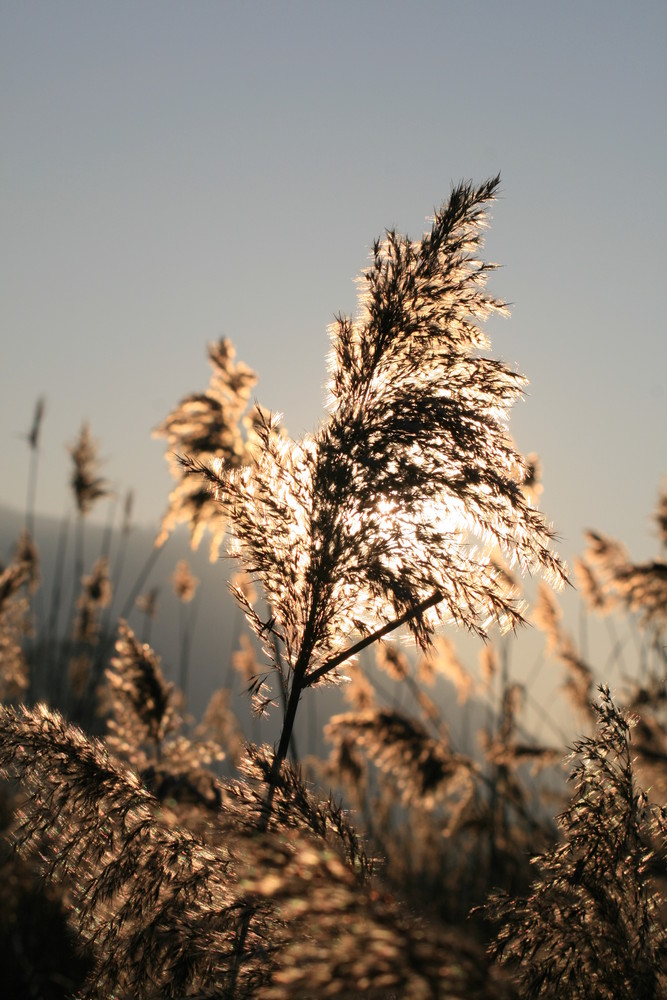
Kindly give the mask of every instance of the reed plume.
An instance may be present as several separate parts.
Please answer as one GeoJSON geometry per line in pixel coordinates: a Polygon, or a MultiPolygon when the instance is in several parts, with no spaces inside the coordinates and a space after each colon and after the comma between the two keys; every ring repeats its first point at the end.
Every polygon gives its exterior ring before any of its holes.
{"type": "Polygon", "coordinates": [[[344,645],[355,632],[369,638],[406,622],[420,646],[428,647],[438,621],[453,621],[483,636],[491,619],[508,628],[523,622],[521,605],[508,593],[501,573],[490,557],[492,544],[524,571],[537,571],[557,585],[564,581],[564,567],[550,549],[551,532],[540,513],[527,502],[521,487],[529,468],[508,437],[506,422],[511,404],[523,394],[524,378],[483,354],[490,344],[477,323],[506,307],[484,290],[492,266],[478,260],[487,203],[495,196],[497,178],[477,188],[465,183],[454,189],[448,202],[436,215],[431,232],[415,243],[393,231],[374,244],[372,265],[364,275],[357,320],[340,317],[331,329],[330,416],[316,434],[293,442],[278,432],[272,419],[261,419],[253,464],[239,470],[184,457],[183,470],[214,488],[219,508],[232,530],[232,549],[260,585],[271,615],[266,621],[246,602],[243,609],[277,671],[284,661],[289,671],[289,700],[276,762],[285,757],[301,691],[326,677],[335,680],[337,665],[350,655],[344,645]]]}
{"type": "Polygon", "coordinates": [[[144,615],[143,621],[142,642],[146,643],[150,643],[150,638],[152,625],[157,615],[158,609],[158,599],[160,591],[160,586],[154,586],[144,593],[136,597],[135,604],[136,609],[144,615]]]}
{"type": "Polygon", "coordinates": [[[172,576],[172,583],[176,597],[180,601],[185,604],[189,603],[194,599],[199,581],[192,572],[186,560],[179,560],[172,576]]]}
{"type": "Polygon", "coordinates": [[[574,1000],[596,998],[613,1000],[656,1000],[667,995],[664,958],[667,941],[660,913],[660,902],[651,879],[652,838],[664,857],[667,814],[664,809],[652,805],[635,779],[631,736],[632,722],[616,707],[607,688],[600,688],[600,700],[595,706],[597,734],[574,742],[571,757],[575,762],[570,778],[574,789],[571,803],[559,819],[563,843],[533,861],[537,872],[529,897],[520,901],[499,893],[490,901],[486,912],[501,925],[493,950],[516,971],[523,998],[561,998],[565,993],[574,1000]]]}
{"type": "Polygon", "coordinates": [[[118,628],[118,636],[116,642],[116,652],[106,673],[111,695],[111,714],[108,741],[113,750],[141,765],[145,764],[146,756],[142,748],[149,745],[151,754],[159,758],[162,744],[167,735],[176,728],[175,711],[172,701],[172,687],[165,681],[160,665],[159,659],[149,646],[140,644],[128,624],[121,619],[118,628]]]}
{"type": "Polygon", "coordinates": [[[18,699],[26,692],[29,682],[28,666],[22,649],[23,639],[30,630],[29,603],[23,591],[24,586],[29,578],[29,570],[26,563],[15,559],[6,567],[0,566],[0,701],[9,701],[18,699]]]}
{"type": "Polygon", "coordinates": [[[667,561],[659,558],[639,563],[633,562],[622,544],[598,532],[589,531],[585,534],[587,539],[586,562],[597,579],[599,588],[611,604],[639,614],[644,623],[663,629],[667,621],[667,561]]]}
{"type": "Polygon", "coordinates": [[[26,568],[26,584],[30,594],[34,595],[41,585],[41,563],[39,551],[31,534],[27,529],[23,529],[20,534],[14,550],[13,560],[26,568]]]}
{"type": "Polygon", "coordinates": [[[73,635],[75,642],[91,645],[98,639],[100,626],[99,617],[101,610],[109,606],[112,598],[112,589],[108,557],[102,556],[95,563],[90,574],[82,578],[82,589],[77,604],[77,613],[74,624],[73,635]]]}
{"type": "Polygon", "coordinates": [[[155,545],[162,546],[177,524],[184,522],[189,526],[192,548],[196,549],[207,529],[211,534],[210,561],[216,560],[226,529],[226,519],[207,488],[199,482],[184,475],[177,456],[184,453],[194,456],[201,462],[217,460],[230,469],[239,467],[247,460],[246,445],[242,432],[242,418],[256,380],[255,374],[243,363],[234,361],[235,351],[229,340],[222,338],[216,342],[209,344],[208,355],[213,371],[207,391],[186,396],[156,429],[153,436],[166,438],[169,450],[167,457],[172,475],[178,480],[170,495],[167,507],[155,545]]]}
{"type": "Polygon", "coordinates": [[[73,463],[71,478],[71,484],[78,512],[84,516],[88,514],[97,500],[108,496],[110,492],[105,479],[99,475],[99,466],[98,447],[91,435],[89,425],[84,421],[77,439],[68,449],[70,453],[73,463]]]}
{"type": "Polygon", "coordinates": [[[334,716],[325,728],[325,736],[337,746],[349,739],[355,747],[361,748],[385,772],[392,775],[402,795],[405,805],[419,801],[427,808],[433,808],[438,798],[445,794],[452,783],[459,785],[466,779],[472,765],[468,759],[454,753],[443,738],[433,739],[419,722],[395,710],[377,709],[334,716]]]}
{"type": "Polygon", "coordinates": [[[174,805],[181,799],[207,807],[220,801],[215,778],[208,768],[215,762],[224,759],[225,753],[210,726],[203,728],[192,738],[184,732],[184,721],[177,707],[173,686],[165,680],[158,657],[149,645],[139,643],[126,621],[120,620],[119,625],[116,652],[106,673],[108,685],[107,700],[107,743],[114,752],[129,761],[137,770],[146,784],[160,800],[169,799],[174,805]]]}

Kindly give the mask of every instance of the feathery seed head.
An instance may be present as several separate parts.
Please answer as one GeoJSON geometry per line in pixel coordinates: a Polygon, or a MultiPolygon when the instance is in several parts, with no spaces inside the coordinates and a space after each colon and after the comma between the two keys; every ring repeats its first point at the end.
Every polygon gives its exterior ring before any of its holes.
{"type": "Polygon", "coordinates": [[[39,448],[39,443],[41,427],[45,411],[45,397],[39,397],[36,402],[31,429],[27,436],[27,439],[31,450],[35,451],[39,448]]]}
{"type": "Polygon", "coordinates": [[[188,603],[192,601],[196,593],[199,582],[198,578],[194,576],[186,560],[179,560],[172,576],[172,583],[176,597],[183,603],[188,603]]]}
{"type": "Polygon", "coordinates": [[[89,513],[96,500],[110,495],[106,481],[98,475],[99,461],[97,444],[92,438],[88,424],[84,421],[77,439],[68,449],[72,458],[74,466],[71,477],[71,485],[74,492],[75,501],[80,514],[84,516],[89,513]]]}

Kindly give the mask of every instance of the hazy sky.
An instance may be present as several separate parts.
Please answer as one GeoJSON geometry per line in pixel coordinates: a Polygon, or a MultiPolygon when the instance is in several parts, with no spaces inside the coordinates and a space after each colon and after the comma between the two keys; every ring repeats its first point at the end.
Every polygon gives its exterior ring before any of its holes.
{"type": "Polygon", "coordinates": [[[69,459],[65,450],[86,417],[101,445],[106,475],[121,492],[134,487],[138,521],[154,523],[165,506],[170,482],[161,443],[150,432],[182,396],[207,384],[206,343],[225,334],[259,375],[257,399],[282,412],[293,435],[313,429],[323,414],[327,326],[336,312],[355,310],[355,276],[366,265],[371,240],[391,225],[418,238],[454,181],[502,174],[502,197],[494,208],[486,255],[506,266],[494,277],[493,291],[514,303],[512,319],[491,325],[495,352],[530,377],[529,398],[515,410],[512,428],[522,450],[540,452],[544,466],[544,508],[563,538],[561,548],[569,558],[581,548],[581,529],[593,525],[625,539],[638,556],[653,551],[649,517],[667,464],[667,334],[664,309],[667,205],[667,3],[647,2],[330,2],[9,2],[2,0],[0,33],[2,310],[0,385],[2,502],[24,507],[28,461],[25,440],[37,395],[47,396],[37,510],[60,515],[68,502],[69,459]]]}

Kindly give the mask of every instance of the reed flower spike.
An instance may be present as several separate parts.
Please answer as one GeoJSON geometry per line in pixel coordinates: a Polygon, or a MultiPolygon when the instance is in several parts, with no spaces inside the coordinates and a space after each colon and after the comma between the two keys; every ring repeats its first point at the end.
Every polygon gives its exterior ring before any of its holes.
{"type": "Polygon", "coordinates": [[[189,525],[192,549],[196,549],[207,529],[212,533],[211,562],[216,560],[226,528],[226,521],[210,493],[200,482],[184,476],[177,455],[186,453],[204,464],[216,459],[229,469],[238,468],[246,459],[246,444],[241,429],[242,417],[257,377],[245,364],[234,362],[235,352],[229,340],[223,338],[209,345],[208,354],[213,373],[207,391],[186,396],[154,432],[154,436],[167,438],[169,451],[167,455],[171,472],[178,482],[170,494],[168,508],[163,517],[156,544],[162,546],[176,525],[185,522],[189,525]]]}
{"type": "Polygon", "coordinates": [[[73,490],[78,511],[82,515],[88,514],[96,500],[109,496],[109,490],[105,480],[98,475],[99,467],[98,448],[96,442],[92,438],[88,424],[84,422],[78,438],[68,449],[74,464],[71,477],[71,485],[73,490]]]}
{"type": "Polygon", "coordinates": [[[509,409],[522,395],[525,379],[488,355],[489,341],[477,323],[505,310],[505,305],[485,292],[486,279],[494,266],[479,259],[487,207],[497,188],[498,178],[476,187],[461,183],[434,219],[431,231],[415,243],[391,230],[373,246],[371,267],[364,273],[357,319],[340,316],[331,328],[329,418],[315,434],[294,442],[279,434],[270,418],[261,422],[258,447],[249,466],[231,470],[227,464],[184,458],[185,472],[202,474],[216,490],[218,504],[232,527],[232,551],[261,585],[272,616],[267,624],[247,604],[244,609],[272,659],[276,637],[298,685],[308,686],[336,670],[350,636],[407,623],[420,646],[428,647],[438,621],[453,621],[484,637],[492,620],[511,628],[523,621],[521,604],[507,589],[492,549],[523,571],[536,571],[558,586],[566,579],[563,565],[550,549],[551,532],[541,513],[528,502],[521,485],[532,469],[514,447],[507,428],[509,409]]]}

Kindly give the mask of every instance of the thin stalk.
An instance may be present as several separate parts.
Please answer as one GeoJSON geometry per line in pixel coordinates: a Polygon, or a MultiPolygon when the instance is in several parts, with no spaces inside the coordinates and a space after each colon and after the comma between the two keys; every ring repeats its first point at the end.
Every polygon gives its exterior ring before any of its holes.
{"type": "MultiPolygon", "coordinates": [[[[39,448],[36,440],[39,430],[39,424],[36,422],[33,428],[33,432],[28,438],[30,446],[30,455],[27,490],[25,528],[32,542],[35,543],[35,513],[37,478],[39,455],[39,448]]],[[[28,598],[32,620],[37,623],[42,619],[43,605],[43,590],[40,586],[35,595],[31,594],[30,589],[26,587],[26,593],[28,598]]],[[[38,648],[36,637],[33,646],[35,654],[29,676],[30,689],[33,696],[35,686],[33,675],[37,668],[36,656],[38,648]]],[[[39,625],[35,625],[36,631],[39,625]]]]}
{"type": "Polygon", "coordinates": [[[34,540],[34,531],[37,482],[39,459],[39,449],[36,447],[31,447],[28,477],[26,507],[26,528],[34,540]]]}
{"type": "Polygon", "coordinates": [[[188,672],[188,662],[190,619],[190,605],[181,600],[179,615],[180,644],[179,659],[179,687],[182,693],[185,705],[187,702],[188,672]]]}
{"type": "Polygon", "coordinates": [[[137,597],[138,597],[148,577],[165,546],[153,547],[131,590],[121,610],[119,617],[127,619],[133,608],[137,597]]]}
{"type": "Polygon", "coordinates": [[[74,564],[72,585],[69,612],[65,624],[65,628],[57,661],[55,684],[56,696],[56,705],[60,705],[61,699],[66,694],[65,673],[67,658],[71,653],[69,645],[69,635],[67,628],[71,629],[75,614],[77,596],[80,591],[85,565],[85,515],[80,511],[78,515],[76,529],[74,555],[74,564]]]}
{"type": "MultiPolygon", "coordinates": [[[[286,714],[288,701],[286,676],[283,668],[282,659],[276,635],[272,634],[274,653],[278,669],[280,692],[284,720],[286,714]]],[[[295,766],[299,760],[294,731],[292,732],[289,745],[290,755],[295,766]]]]}
{"type": "Polygon", "coordinates": [[[587,609],[583,601],[579,602],[579,644],[582,658],[584,662],[588,662],[588,618],[587,609]]]}
{"type": "MultiPolygon", "coordinates": [[[[313,627],[318,603],[314,597],[311,604],[308,623],[305,628],[301,647],[292,675],[292,682],[285,710],[282,730],[278,746],[275,752],[268,780],[267,794],[258,825],[258,833],[263,834],[268,830],[279,774],[283,763],[286,758],[290,744],[299,701],[304,687],[304,680],[313,650],[313,627]]],[[[253,911],[247,906],[239,929],[234,962],[231,972],[231,981],[227,996],[231,998],[236,996],[236,985],[253,911]]]]}
{"type": "Polygon", "coordinates": [[[237,641],[239,638],[241,630],[241,611],[234,615],[231,637],[228,654],[226,671],[223,683],[223,687],[231,690],[234,684],[234,676],[233,657],[237,641]]]}
{"type": "MultiPolygon", "coordinates": [[[[92,679],[101,677],[117,637],[116,625],[111,629],[111,604],[106,609],[106,615],[100,628],[100,633],[97,639],[92,679]]],[[[127,618],[135,605],[136,599],[154,566],[162,548],[153,547],[137,578],[121,612],[120,617],[127,618]]],[[[112,603],[117,594],[117,582],[120,578],[121,558],[125,551],[130,529],[126,503],[126,515],[122,529],[114,584],[112,588],[112,603]]],[[[190,617],[190,627],[186,629],[187,635],[183,637],[181,648],[181,664],[186,663],[186,673],[193,632],[194,618],[190,617]]],[[[146,612],[143,619],[141,642],[150,644],[154,617],[146,612]]]]}
{"type": "Polygon", "coordinates": [[[44,667],[46,690],[44,694],[48,701],[52,701],[54,693],[50,686],[54,680],[52,676],[52,669],[57,661],[58,626],[59,622],[63,584],[64,568],[70,522],[69,518],[63,518],[60,526],[51,592],[51,598],[48,618],[44,640],[44,667]]]}
{"type": "Polygon", "coordinates": [[[188,681],[187,672],[187,642],[189,622],[189,607],[182,601],[180,601],[179,616],[179,630],[180,634],[179,655],[178,685],[183,697],[184,704],[187,704],[187,685],[188,681]]]}
{"type": "MultiPolygon", "coordinates": [[[[275,752],[269,779],[269,787],[260,825],[260,831],[265,833],[269,822],[276,785],[281,766],[287,755],[299,701],[303,690],[353,656],[425,611],[441,602],[445,598],[441,591],[436,592],[399,617],[325,662],[319,669],[306,673],[312,654],[312,642],[309,627],[305,632],[302,648],[294,668],[291,687],[279,743],[275,752]]],[[[311,611],[311,622],[315,612],[311,611]]]]}
{"type": "Polygon", "coordinates": [[[265,802],[259,827],[261,833],[266,832],[269,822],[279,774],[283,763],[286,758],[290,744],[298,706],[301,695],[304,688],[304,677],[311,654],[309,650],[306,655],[301,654],[295,666],[291,686],[284,717],[282,730],[278,746],[274,754],[271,771],[269,776],[267,797],[265,802]]]}
{"type": "MultiPolygon", "coordinates": [[[[493,763],[490,779],[489,830],[489,870],[492,880],[496,875],[500,861],[499,841],[504,835],[506,824],[506,818],[504,804],[504,788],[506,784],[507,768],[505,764],[493,763]]],[[[507,643],[503,642],[501,649],[501,664],[499,700],[500,704],[497,716],[496,736],[504,729],[504,736],[508,735],[505,727],[506,719],[506,695],[509,685],[509,655],[507,643]]],[[[505,738],[502,745],[506,746],[505,738]]]]}
{"type": "MultiPolygon", "coordinates": [[[[112,582],[111,600],[100,617],[100,630],[93,658],[91,674],[91,686],[95,687],[98,679],[101,676],[104,664],[104,660],[108,646],[107,639],[111,618],[112,607],[117,585],[115,578],[112,582]]],[[[109,508],[109,513],[102,540],[100,555],[110,561],[110,555],[116,507],[116,495],[113,493],[109,508]]],[[[121,552],[122,548],[123,534],[121,538],[121,552]]]]}
{"type": "Polygon", "coordinates": [[[121,537],[115,561],[115,565],[112,580],[112,600],[107,608],[102,628],[103,634],[108,632],[114,605],[119,589],[123,571],[128,539],[131,528],[129,521],[126,521],[121,530],[121,537]]]}
{"type": "Polygon", "coordinates": [[[307,674],[303,686],[310,687],[322,677],[333,670],[344,662],[386,635],[390,633],[420,614],[441,602],[445,598],[441,591],[436,591],[433,595],[388,624],[327,660],[322,666],[307,674]]]}
{"type": "Polygon", "coordinates": [[[142,644],[150,644],[152,624],[152,616],[144,611],[144,615],[141,639],[142,644]]]}
{"type": "Polygon", "coordinates": [[[115,519],[116,501],[116,497],[114,493],[109,504],[109,512],[102,539],[100,556],[105,557],[109,557],[113,532],[113,524],[115,519]]]}
{"type": "MultiPolygon", "coordinates": [[[[121,529],[121,534],[112,579],[111,600],[104,612],[100,627],[100,637],[98,642],[94,668],[94,675],[99,676],[102,672],[104,664],[112,639],[111,624],[114,606],[120,587],[128,539],[131,527],[128,502],[126,500],[125,511],[125,519],[121,529]]],[[[115,637],[115,627],[112,635],[115,637]]]]}
{"type": "MultiPolygon", "coordinates": [[[[269,777],[267,794],[258,826],[258,833],[263,834],[267,831],[270,820],[277,783],[281,767],[286,757],[291,738],[299,700],[303,687],[303,679],[311,654],[310,644],[306,646],[305,641],[295,667],[292,683],[285,713],[279,745],[275,752],[269,777]]],[[[238,935],[234,964],[231,971],[231,981],[227,996],[233,998],[236,994],[236,985],[252,916],[251,908],[246,908],[238,935]]]]}

